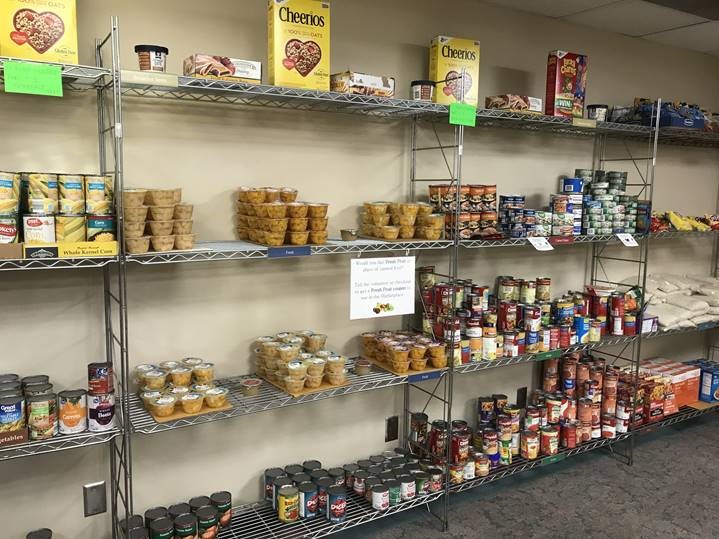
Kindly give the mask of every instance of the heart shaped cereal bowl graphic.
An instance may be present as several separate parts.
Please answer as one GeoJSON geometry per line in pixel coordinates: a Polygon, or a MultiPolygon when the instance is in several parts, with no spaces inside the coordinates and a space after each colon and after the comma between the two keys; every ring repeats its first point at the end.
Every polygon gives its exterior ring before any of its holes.
{"type": "Polygon", "coordinates": [[[65,33],[65,27],[63,21],[57,14],[48,11],[39,13],[31,9],[21,9],[14,14],[13,19],[13,24],[16,31],[11,34],[11,39],[19,44],[27,43],[37,52],[41,54],[50,49],[65,33]]]}
{"type": "Polygon", "coordinates": [[[303,42],[297,39],[292,39],[286,43],[285,50],[286,59],[283,63],[287,69],[296,69],[301,76],[306,77],[318,64],[322,57],[322,52],[320,47],[316,42],[312,41],[303,42]]]}
{"type": "MultiPolygon", "coordinates": [[[[449,71],[446,76],[446,83],[445,94],[448,88],[452,96],[454,96],[456,100],[460,101],[461,98],[462,86],[461,74],[455,71],[449,71]]],[[[466,72],[464,74],[464,96],[466,97],[468,94],[473,82],[470,74],[466,72]]]]}

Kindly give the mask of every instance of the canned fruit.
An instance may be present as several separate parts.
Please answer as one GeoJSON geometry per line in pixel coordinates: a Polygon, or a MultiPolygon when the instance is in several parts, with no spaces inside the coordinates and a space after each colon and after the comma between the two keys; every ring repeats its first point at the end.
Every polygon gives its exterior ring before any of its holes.
{"type": "Polygon", "coordinates": [[[167,417],[173,414],[176,406],[176,398],[172,395],[162,395],[159,397],[154,398],[151,402],[151,412],[158,417],[167,417]]]}
{"type": "Polygon", "coordinates": [[[125,207],[123,211],[124,211],[124,220],[125,224],[132,223],[142,223],[144,224],[147,218],[149,206],[141,205],[137,207],[125,207]]]}
{"type": "Polygon", "coordinates": [[[227,396],[229,392],[226,388],[214,387],[215,388],[208,389],[205,393],[205,402],[208,407],[213,408],[219,408],[227,405],[227,396]]]}
{"type": "Polygon", "coordinates": [[[316,245],[322,245],[326,243],[328,238],[328,234],[327,231],[309,231],[309,243],[316,245]]]}
{"type": "Polygon", "coordinates": [[[139,238],[125,238],[125,244],[128,254],[144,254],[149,251],[150,243],[150,236],[144,236],[139,238]]]}
{"type": "Polygon", "coordinates": [[[168,221],[173,219],[175,209],[175,205],[167,205],[163,206],[149,206],[149,216],[151,220],[158,221],[168,221]]]}
{"type": "MultiPolygon", "coordinates": [[[[175,204],[175,189],[151,189],[147,191],[145,200],[147,200],[151,206],[163,206],[175,204]]],[[[180,192],[180,198],[181,196],[181,190],[180,192]]]]}
{"type": "Polygon", "coordinates": [[[180,400],[182,409],[183,412],[187,414],[194,414],[199,413],[202,409],[204,399],[204,395],[200,393],[188,392],[182,396],[180,400]]]}
{"type": "Polygon", "coordinates": [[[154,235],[150,237],[151,244],[154,251],[162,252],[166,252],[172,250],[174,246],[175,240],[175,235],[154,235]]]}
{"type": "Polygon", "coordinates": [[[144,221],[140,222],[124,222],[124,235],[126,239],[135,239],[143,237],[146,226],[144,221]]]}
{"type": "Polygon", "coordinates": [[[171,234],[173,230],[174,222],[170,220],[168,221],[148,221],[149,228],[153,236],[166,236],[171,234]]]}

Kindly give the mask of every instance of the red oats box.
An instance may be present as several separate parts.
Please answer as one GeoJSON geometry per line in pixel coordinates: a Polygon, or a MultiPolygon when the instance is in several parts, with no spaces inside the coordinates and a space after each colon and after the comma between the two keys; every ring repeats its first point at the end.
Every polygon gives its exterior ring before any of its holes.
{"type": "Polygon", "coordinates": [[[437,83],[433,98],[434,102],[447,105],[461,101],[474,106],[478,106],[478,84],[480,57],[480,41],[443,36],[438,36],[432,40],[430,45],[429,78],[437,83]],[[462,91],[464,91],[464,99],[462,99],[462,91]],[[464,76],[462,82],[462,72],[464,76]]]}
{"type": "Polygon", "coordinates": [[[547,77],[545,107],[545,114],[555,116],[571,118],[582,118],[584,109],[588,64],[588,59],[586,55],[562,51],[553,51],[549,53],[547,68],[547,77]]]}
{"type": "Polygon", "coordinates": [[[269,83],[273,85],[326,91],[330,90],[330,3],[323,0],[268,0],[268,61],[269,83]]]}

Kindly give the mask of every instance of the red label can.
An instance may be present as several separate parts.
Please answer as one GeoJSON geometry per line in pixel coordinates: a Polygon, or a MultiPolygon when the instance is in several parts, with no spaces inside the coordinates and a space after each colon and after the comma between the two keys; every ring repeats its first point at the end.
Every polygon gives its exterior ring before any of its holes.
{"type": "Polygon", "coordinates": [[[574,421],[566,421],[561,425],[560,436],[560,441],[561,447],[571,449],[576,447],[577,443],[577,423],[574,421]]]}
{"type": "Polygon", "coordinates": [[[113,371],[112,364],[104,362],[102,363],[90,363],[88,366],[88,389],[90,394],[107,394],[114,391],[113,371]]]}
{"type": "Polygon", "coordinates": [[[541,429],[541,454],[548,456],[557,454],[559,446],[559,426],[547,426],[541,429]]]}
{"type": "Polygon", "coordinates": [[[571,326],[568,324],[561,324],[559,327],[559,339],[558,348],[569,348],[571,341],[571,326]]]}
{"type": "Polygon", "coordinates": [[[559,341],[560,341],[560,328],[556,326],[552,326],[549,328],[550,332],[550,350],[554,350],[560,347],[559,341]]]}

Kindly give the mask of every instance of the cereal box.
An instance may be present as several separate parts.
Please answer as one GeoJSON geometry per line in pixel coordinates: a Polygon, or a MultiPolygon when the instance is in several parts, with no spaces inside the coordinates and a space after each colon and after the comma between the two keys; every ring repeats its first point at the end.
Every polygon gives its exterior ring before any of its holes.
{"type": "Polygon", "coordinates": [[[480,42],[469,39],[465,39],[442,36],[438,36],[432,40],[430,45],[429,78],[437,82],[437,85],[433,100],[437,103],[444,104],[450,104],[460,101],[477,107],[478,101],[478,84],[480,53],[480,42]],[[462,90],[465,94],[462,101],[462,90]],[[462,75],[464,71],[464,76],[462,84],[462,75]]]}
{"type": "Polygon", "coordinates": [[[268,0],[268,49],[269,83],[275,85],[328,91],[330,86],[330,9],[329,2],[320,0],[268,0]]]}
{"type": "Polygon", "coordinates": [[[551,51],[548,58],[545,109],[545,114],[550,115],[570,118],[575,117],[580,119],[583,115],[586,89],[588,62],[588,57],[584,55],[562,51],[551,51]]]}
{"type": "Polygon", "coordinates": [[[77,28],[76,23],[76,0],[3,0],[0,4],[0,55],[40,61],[73,64],[78,64],[77,28]]]}

